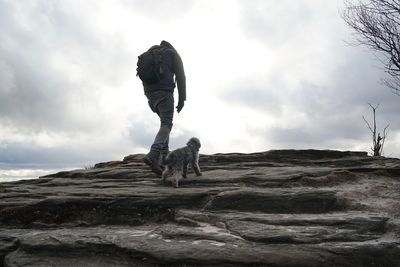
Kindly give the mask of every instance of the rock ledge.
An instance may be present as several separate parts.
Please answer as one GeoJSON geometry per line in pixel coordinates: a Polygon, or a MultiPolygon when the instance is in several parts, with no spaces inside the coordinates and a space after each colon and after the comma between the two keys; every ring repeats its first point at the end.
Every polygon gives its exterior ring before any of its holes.
{"type": "Polygon", "coordinates": [[[0,266],[209,266],[400,266],[400,160],[380,157],[370,157],[364,152],[321,150],[274,150],[265,152],[245,154],[239,153],[201,155],[199,161],[204,175],[198,178],[190,171],[187,179],[181,180],[179,189],[160,183],[160,179],[152,174],[142,162],[143,155],[130,155],[119,161],[99,163],[92,168],[57,173],[37,179],[0,184],[0,266]]]}

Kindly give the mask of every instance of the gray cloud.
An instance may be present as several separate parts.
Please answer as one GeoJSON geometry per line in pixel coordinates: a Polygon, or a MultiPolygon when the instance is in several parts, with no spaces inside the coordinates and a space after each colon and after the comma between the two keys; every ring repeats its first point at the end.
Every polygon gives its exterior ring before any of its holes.
{"type": "MultiPolygon", "coordinates": [[[[5,129],[12,135],[0,137],[0,162],[13,163],[44,163],[53,164],[62,162],[75,163],[94,162],[106,160],[149,148],[159,127],[152,120],[154,115],[147,109],[145,115],[124,114],[121,124],[129,120],[128,125],[120,125],[114,130],[113,121],[118,114],[103,109],[101,95],[106,90],[115,90],[107,95],[118,95],[127,78],[134,75],[136,55],[132,55],[132,41],[115,29],[108,32],[97,25],[84,10],[68,1],[0,1],[0,112],[0,131],[5,129]],[[44,133],[72,143],[52,143],[51,147],[42,144],[47,140],[35,141],[34,137],[44,133]]],[[[326,1],[276,1],[250,0],[237,2],[240,8],[238,31],[251,41],[271,51],[276,51],[282,55],[282,61],[273,66],[275,70],[268,73],[262,78],[249,76],[243,81],[228,81],[233,89],[221,88],[225,93],[219,95],[219,100],[273,116],[282,122],[288,119],[284,107],[289,107],[305,117],[304,125],[298,126],[291,125],[270,127],[262,124],[256,129],[247,129],[249,134],[273,143],[278,147],[305,147],[334,148],[345,147],[361,140],[369,141],[369,134],[360,116],[371,116],[367,102],[381,104],[377,116],[381,127],[390,122],[391,137],[399,132],[400,97],[395,96],[378,82],[383,73],[370,65],[377,65],[373,58],[361,48],[345,47],[346,31],[338,25],[335,10],[322,8],[326,1]],[[322,81],[315,77],[296,77],[298,69],[320,55],[329,55],[320,59],[326,79],[322,81]],[[291,76],[296,80],[295,86],[286,80],[291,76]],[[296,58],[286,58],[293,54],[296,58]],[[328,51],[319,50],[320,46],[328,51]]],[[[163,27],[190,14],[199,2],[182,0],[164,1],[121,0],[113,3],[134,16],[146,18],[153,25],[149,28],[155,29],[158,22],[163,27]]],[[[171,137],[171,148],[182,147],[191,136],[201,137],[201,133],[191,131],[190,125],[179,125],[179,132],[176,127],[171,137]]],[[[117,27],[132,27],[132,34],[137,34],[138,42],[148,43],[139,36],[146,29],[146,25],[123,25],[119,22],[117,27]]],[[[246,144],[246,135],[239,142],[246,144]]],[[[193,81],[188,71],[188,82],[193,81]]],[[[93,0],[93,13],[97,2],[93,0]]],[[[207,31],[200,35],[207,38],[207,31]]],[[[201,28],[195,21],[196,29],[201,28]]]]}
{"type": "Polygon", "coordinates": [[[144,16],[148,17],[154,20],[158,20],[162,21],[169,20],[178,19],[187,14],[195,4],[195,1],[189,0],[172,0],[168,1],[148,0],[144,1],[140,0],[124,0],[123,3],[127,6],[133,9],[134,11],[139,13],[144,16]]]}
{"type": "Polygon", "coordinates": [[[372,117],[372,113],[367,103],[376,104],[380,104],[377,114],[378,122],[382,127],[389,123],[391,124],[391,129],[395,131],[400,131],[400,121],[397,119],[400,112],[400,98],[392,93],[390,89],[384,86],[380,81],[384,74],[381,69],[374,66],[374,58],[372,54],[368,57],[365,51],[354,51],[358,48],[351,48],[354,52],[353,56],[347,60],[347,64],[335,72],[332,81],[330,88],[330,93],[327,97],[336,98],[339,103],[338,109],[343,115],[343,119],[349,118],[349,113],[354,115],[353,117],[354,121],[360,120],[361,116],[372,117]]]}
{"type": "Polygon", "coordinates": [[[271,80],[266,80],[262,82],[257,82],[257,78],[253,79],[249,79],[242,81],[237,81],[230,91],[225,91],[222,95],[221,93],[220,99],[227,102],[242,105],[247,107],[250,109],[257,109],[263,112],[266,112],[277,116],[281,116],[282,107],[282,103],[284,99],[282,93],[286,90],[284,83],[278,79],[271,78],[271,80]]]}
{"type": "Polygon", "coordinates": [[[315,6],[328,5],[332,7],[334,3],[303,1],[269,1],[253,0],[240,3],[243,9],[241,20],[243,34],[271,50],[276,50],[282,57],[282,64],[271,71],[262,79],[258,77],[250,77],[245,81],[236,81],[232,90],[220,96],[221,100],[243,106],[275,117],[277,121],[287,121],[289,115],[281,112],[284,107],[289,107],[304,118],[303,126],[291,125],[269,127],[262,124],[256,129],[248,129],[250,135],[256,136],[277,147],[296,147],[341,148],[370,141],[370,134],[362,119],[362,115],[368,118],[372,117],[371,111],[367,103],[380,104],[377,115],[379,131],[389,122],[392,137],[400,131],[400,122],[397,117],[400,112],[400,98],[393,94],[378,81],[385,75],[379,67],[380,63],[371,52],[362,47],[350,47],[343,41],[352,37],[340,18],[339,13],[340,8],[316,9],[315,6]],[[296,73],[296,66],[300,67],[321,56],[319,61],[326,77],[323,81],[311,76],[293,76],[298,81],[296,86],[290,85],[284,81],[286,75],[292,71],[296,73]],[[328,49],[329,53],[321,52],[320,48],[328,49]],[[286,58],[291,55],[297,56],[291,60],[286,58]],[[287,51],[286,57],[281,51],[287,51]],[[303,52],[301,56],[296,55],[303,52]]]}
{"type": "MultiPolygon", "coordinates": [[[[346,59],[346,63],[336,68],[330,73],[328,82],[321,84],[308,81],[300,82],[296,88],[289,90],[283,81],[279,81],[282,69],[276,70],[275,75],[267,76],[272,78],[263,80],[251,79],[237,83],[237,87],[232,90],[221,95],[220,100],[241,105],[276,118],[277,121],[286,121],[290,115],[279,112],[286,106],[290,106],[292,110],[304,116],[304,123],[300,125],[275,126],[271,128],[261,122],[257,129],[248,129],[250,136],[257,136],[278,148],[299,148],[303,147],[352,149],[349,147],[363,141],[369,144],[371,136],[362,118],[363,114],[368,120],[372,121],[372,113],[367,103],[380,104],[377,114],[378,131],[382,131],[384,126],[390,123],[390,134],[388,140],[400,131],[400,122],[397,117],[400,112],[400,97],[394,95],[389,89],[382,85],[379,81],[382,74],[380,69],[371,66],[372,54],[369,58],[365,51],[354,48],[343,46],[342,50],[337,52],[338,56],[346,56],[345,51],[352,52],[346,59]]],[[[370,150],[368,145],[364,150],[370,150]]]]}
{"type": "Polygon", "coordinates": [[[157,127],[150,127],[148,120],[144,120],[143,118],[139,119],[140,118],[131,118],[128,126],[125,133],[126,138],[134,147],[149,148],[152,143],[157,132],[157,127]]]}
{"type": "Polygon", "coordinates": [[[102,112],[96,100],[99,85],[116,87],[123,82],[122,78],[128,72],[132,72],[133,66],[124,59],[131,55],[127,50],[122,40],[118,36],[106,41],[95,34],[81,17],[63,8],[59,2],[39,1],[29,4],[16,2],[0,1],[0,8],[1,42],[0,49],[0,123],[10,125],[22,131],[32,132],[49,131],[59,132],[96,130],[99,124],[94,114],[85,113],[85,108],[80,112],[76,111],[81,107],[90,107],[89,110],[97,110],[98,114],[102,112]],[[66,67],[76,68],[81,78],[71,77],[61,69],[66,67]]]}
{"type": "Polygon", "coordinates": [[[251,0],[249,1],[239,1],[240,4],[243,10],[242,15],[242,23],[243,31],[247,37],[261,41],[264,44],[273,47],[277,47],[287,43],[294,39],[302,36],[309,31],[310,21],[313,19],[315,10],[305,1],[298,1],[282,0],[278,2],[274,1],[256,0],[251,0]]]}
{"type": "Polygon", "coordinates": [[[43,165],[44,163],[48,166],[61,163],[69,165],[83,166],[87,163],[93,163],[104,160],[107,158],[98,154],[96,155],[90,154],[83,151],[68,147],[64,147],[46,148],[25,142],[3,142],[0,147],[0,162],[4,164],[24,164],[28,163],[34,165],[43,165]]]}
{"type": "Polygon", "coordinates": [[[117,89],[125,82],[128,75],[133,75],[135,60],[126,60],[133,56],[123,37],[117,34],[109,35],[94,28],[80,10],[68,6],[68,2],[40,0],[31,2],[0,1],[0,86],[0,132],[7,134],[0,137],[0,162],[7,164],[23,164],[23,163],[52,165],[61,163],[81,165],[88,162],[93,163],[106,160],[112,157],[118,158],[129,152],[131,146],[123,140],[113,140],[112,144],[99,133],[107,131],[112,135],[111,123],[115,114],[110,114],[102,108],[100,96],[105,87],[111,88],[115,95],[119,93],[117,89]],[[48,138],[55,140],[50,140],[51,145],[45,143],[48,138]],[[44,140],[34,142],[44,135],[44,140]]]}

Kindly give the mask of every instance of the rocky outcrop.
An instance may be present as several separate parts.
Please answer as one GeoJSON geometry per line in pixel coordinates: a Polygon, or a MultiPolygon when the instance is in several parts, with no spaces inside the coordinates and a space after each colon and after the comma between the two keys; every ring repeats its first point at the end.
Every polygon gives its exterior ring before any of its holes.
{"type": "Polygon", "coordinates": [[[369,157],[363,152],[350,152],[315,150],[277,150],[259,153],[243,154],[238,153],[207,155],[201,155],[199,161],[204,175],[198,178],[190,171],[187,179],[180,180],[180,188],[175,188],[170,184],[163,184],[142,162],[143,155],[129,155],[123,160],[96,164],[93,168],[62,172],[37,179],[0,184],[0,266],[233,266],[400,266],[400,160],[380,157],[369,157]]]}

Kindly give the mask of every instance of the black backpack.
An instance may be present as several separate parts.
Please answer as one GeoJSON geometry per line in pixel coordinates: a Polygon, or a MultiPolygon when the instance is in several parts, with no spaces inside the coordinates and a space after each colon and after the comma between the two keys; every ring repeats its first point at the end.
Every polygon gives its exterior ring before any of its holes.
{"type": "Polygon", "coordinates": [[[141,80],[147,84],[154,84],[158,82],[163,78],[164,74],[164,65],[163,52],[164,48],[157,47],[149,50],[145,52],[138,57],[137,68],[137,75],[141,80]]]}

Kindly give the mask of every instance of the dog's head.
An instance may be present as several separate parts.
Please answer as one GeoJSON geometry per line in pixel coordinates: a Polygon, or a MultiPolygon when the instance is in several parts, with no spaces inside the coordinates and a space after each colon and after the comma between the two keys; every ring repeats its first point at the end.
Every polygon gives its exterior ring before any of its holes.
{"type": "Polygon", "coordinates": [[[196,151],[200,151],[199,150],[201,146],[200,140],[198,138],[194,137],[192,137],[192,139],[191,137],[187,143],[187,146],[196,151]]]}

